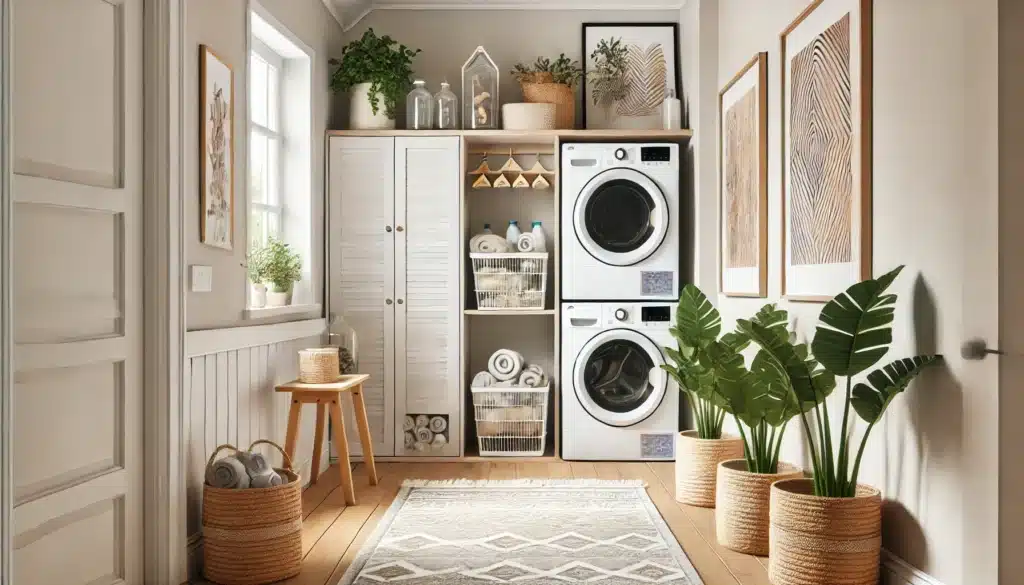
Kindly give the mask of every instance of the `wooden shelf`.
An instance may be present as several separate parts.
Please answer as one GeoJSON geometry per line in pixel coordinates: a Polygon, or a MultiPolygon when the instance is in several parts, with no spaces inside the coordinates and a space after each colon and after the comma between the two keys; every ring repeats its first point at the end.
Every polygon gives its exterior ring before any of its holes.
{"type": "Polygon", "coordinates": [[[690,129],[672,130],[638,130],[594,129],[574,130],[541,130],[527,131],[503,130],[328,130],[327,136],[460,136],[464,136],[468,144],[485,144],[489,145],[510,144],[534,144],[542,142],[553,142],[556,138],[566,141],[617,140],[688,141],[694,133],[690,129]]]}
{"type": "Polygon", "coordinates": [[[555,315],[555,309],[521,310],[502,309],[496,310],[487,310],[467,309],[463,311],[465,315],[498,316],[520,316],[555,315]]]}

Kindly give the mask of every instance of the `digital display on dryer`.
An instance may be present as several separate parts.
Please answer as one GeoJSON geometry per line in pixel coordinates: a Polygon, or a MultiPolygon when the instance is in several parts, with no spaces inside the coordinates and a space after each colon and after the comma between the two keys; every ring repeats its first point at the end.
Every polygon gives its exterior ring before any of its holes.
{"type": "Polygon", "coordinates": [[[641,318],[643,322],[667,322],[670,320],[671,308],[668,306],[659,306],[655,307],[641,307],[641,318]]]}
{"type": "Polygon", "coordinates": [[[671,149],[667,146],[660,146],[658,147],[641,147],[641,162],[671,162],[671,149]]]}

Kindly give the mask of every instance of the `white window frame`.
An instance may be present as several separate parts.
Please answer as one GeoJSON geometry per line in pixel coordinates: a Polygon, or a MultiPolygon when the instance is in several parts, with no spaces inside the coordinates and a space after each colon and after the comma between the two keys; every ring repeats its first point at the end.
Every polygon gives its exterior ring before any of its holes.
{"type": "MultiPolygon", "coordinates": [[[[248,124],[250,141],[254,132],[276,141],[278,146],[278,167],[276,175],[277,204],[262,203],[254,202],[249,198],[249,220],[251,225],[252,211],[257,210],[270,212],[277,216],[278,235],[283,239],[285,232],[285,227],[284,223],[286,202],[284,198],[285,175],[284,168],[284,152],[287,147],[286,138],[281,129],[284,118],[285,89],[283,81],[285,61],[283,57],[255,36],[250,36],[250,59],[253,54],[258,56],[269,65],[275,68],[277,76],[276,115],[278,130],[273,130],[268,127],[254,121],[251,110],[248,116],[248,124]]],[[[249,82],[249,92],[253,90],[251,76],[249,82]]],[[[248,237],[248,245],[251,245],[251,237],[248,237]]]]}

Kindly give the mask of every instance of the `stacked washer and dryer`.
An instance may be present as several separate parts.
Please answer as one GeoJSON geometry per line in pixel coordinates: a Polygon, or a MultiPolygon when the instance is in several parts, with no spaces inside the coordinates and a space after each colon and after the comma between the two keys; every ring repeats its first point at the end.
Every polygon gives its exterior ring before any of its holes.
{"type": "Polygon", "coordinates": [[[561,368],[562,458],[569,460],[672,460],[679,423],[679,393],[677,385],[660,366],[667,362],[662,347],[676,345],[668,330],[674,323],[680,283],[680,157],[678,144],[607,144],[587,143],[561,145],[561,229],[563,246],[561,268],[561,368]]]}

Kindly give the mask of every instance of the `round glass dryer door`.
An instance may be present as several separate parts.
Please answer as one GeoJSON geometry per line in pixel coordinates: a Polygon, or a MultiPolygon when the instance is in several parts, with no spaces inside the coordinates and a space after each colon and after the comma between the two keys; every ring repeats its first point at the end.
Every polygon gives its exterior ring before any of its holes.
{"type": "Polygon", "coordinates": [[[586,184],[577,199],[574,212],[574,225],[577,238],[588,253],[601,262],[615,266],[629,266],[639,263],[655,252],[664,240],[668,229],[669,214],[666,200],[662,191],[649,177],[633,169],[617,168],[599,174],[586,184]]]}
{"type": "Polygon", "coordinates": [[[602,332],[588,342],[577,357],[574,372],[574,386],[577,397],[586,411],[597,420],[610,426],[625,427],[639,423],[654,413],[664,398],[667,387],[667,373],[659,367],[665,363],[660,350],[649,338],[635,331],[623,329],[602,332]]]}

